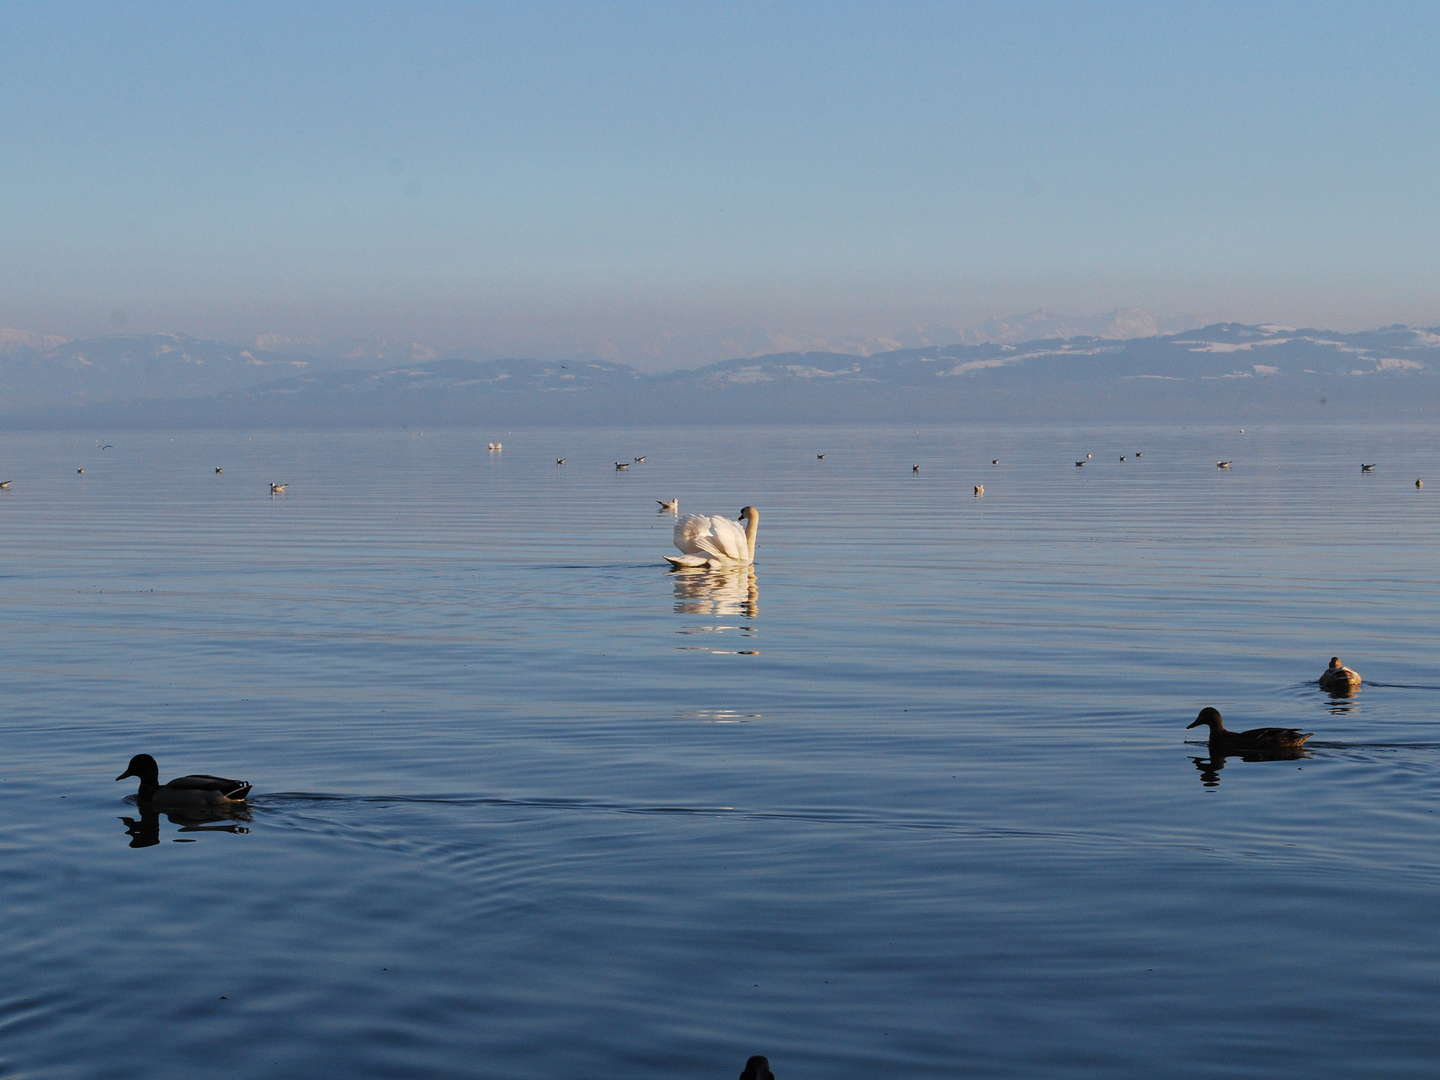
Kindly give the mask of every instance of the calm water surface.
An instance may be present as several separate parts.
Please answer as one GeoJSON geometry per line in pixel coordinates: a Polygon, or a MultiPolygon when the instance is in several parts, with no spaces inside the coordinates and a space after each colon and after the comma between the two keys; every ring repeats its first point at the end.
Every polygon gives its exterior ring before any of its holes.
{"type": "Polygon", "coordinates": [[[525,430],[113,434],[0,436],[3,676],[0,1076],[11,1078],[191,1077],[209,1061],[244,1076],[733,1077],[750,1053],[767,1053],[780,1080],[898,1077],[1430,1077],[1440,1056],[1440,930],[1433,917],[1439,874],[1440,437],[1430,427],[974,428],[525,430]],[[164,775],[212,771],[255,782],[249,817],[208,821],[142,814],[113,779],[135,751],[153,752],[164,775]],[[662,564],[673,520],[653,500],[675,496],[684,512],[764,511],[754,573],[674,574],[662,564]],[[1292,725],[1316,732],[1307,757],[1280,761],[1213,760],[1184,726],[1208,703],[1239,727],[1292,725]],[[1312,682],[1335,652],[1368,678],[1353,698],[1331,698],[1312,682]]]}

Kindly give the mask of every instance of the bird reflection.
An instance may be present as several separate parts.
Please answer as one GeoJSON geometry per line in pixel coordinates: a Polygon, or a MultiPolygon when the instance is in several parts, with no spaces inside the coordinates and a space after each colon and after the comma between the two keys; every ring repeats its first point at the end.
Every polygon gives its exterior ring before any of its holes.
{"type": "Polygon", "coordinates": [[[1302,747],[1287,747],[1226,752],[1221,751],[1211,745],[1209,757],[1192,756],[1191,760],[1200,774],[1202,785],[1208,788],[1217,788],[1220,783],[1219,772],[1224,769],[1228,758],[1237,758],[1245,762],[1290,761],[1311,757],[1310,751],[1302,747]]]}
{"type": "MultiPolygon", "coordinates": [[[[235,807],[192,807],[168,809],[162,814],[170,823],[177,826],[180,833],[225,832],[244,835],[250,831],[243,823],[251,820],[248,810],[242,805],[235,807]]],[[[160,843],[160,819],[162,812],[147,804],[137,804],[138,819],[126,816],[120,818],[130,839],[129,846],[136,849],[160,843]]]]}
{"type": "Polygon", "coordinates": [[[682,614],[741,615],[752,618],[758,614],[758,588],[754,566],[744,566],[719,569],[693,568],[678,568],[670,573],[674,588],[675,612],[682,614]]]}

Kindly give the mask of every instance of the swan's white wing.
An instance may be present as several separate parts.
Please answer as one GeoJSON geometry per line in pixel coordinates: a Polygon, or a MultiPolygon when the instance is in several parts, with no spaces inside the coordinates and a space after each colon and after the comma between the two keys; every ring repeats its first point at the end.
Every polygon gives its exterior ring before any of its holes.
{"type": "MultiPolygon", "coordinates": [[[[690,514],[679,520],[673,530],[674,545],[683,553],[723,562],[748,562],[750,558],[749,546],[744,529],[735,521],[719,515],[690,514]]],[[[668,560],[679,565],[697,565],[692,562],[680,563],[667,555],[668,560]]]]}
{"type": "Polygon", "coordinates": [[[748,562],[750,558],[748,541],[743,527],[737,522],[731,519],[716,515],[710,518],[711,528],[711,541],[716,549],[715,553],[727,560],[742,562],[748,562]]]}
{"type": "Polygon", "coordinates": [[[707,515],[697,514],[687,514],[676,522],[673,531],[673,541],[676,548],[683,553],[690,553],[698,551],[697,540],[710,532],[710,520],[707,515]]]}

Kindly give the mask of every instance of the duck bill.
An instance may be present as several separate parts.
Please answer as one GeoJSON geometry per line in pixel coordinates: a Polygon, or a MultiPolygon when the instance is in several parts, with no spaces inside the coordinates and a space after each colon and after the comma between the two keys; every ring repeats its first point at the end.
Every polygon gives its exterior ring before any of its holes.
{"type": "Polygon", "coordinates": [[[1197,727],[1202,725],[1202,721],[1198,719],[1187,725],[1187,730],[1197,727]]]}
{"type": "Polygon", "coordinates": [[[138,777],[132,770],[128,770],[115,778],[117,781],[122,780],[128,777],[138,777]]]}

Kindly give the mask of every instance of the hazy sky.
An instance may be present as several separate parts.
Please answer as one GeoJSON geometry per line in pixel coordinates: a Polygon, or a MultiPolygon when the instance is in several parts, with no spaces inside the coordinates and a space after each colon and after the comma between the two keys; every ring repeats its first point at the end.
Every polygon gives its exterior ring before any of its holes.
{"type": "Polygon", "coordinates": [[[10,0],[1,7],[0,325],[77,335],[112,329],[175,329],[235,340],[267,332],[313,338],[387,336],[519,354],[594,350],[656,366],[671,349],[677,363],[759,330],[783,337],[883,335],[921,323],[965,324],[1039,306],[1086,313],[1120,307],[1343,327],[1440,321],[1437,214],[1440,5],[1432,3],[899,2],[557,3],[132,3],[10,0]]]}

